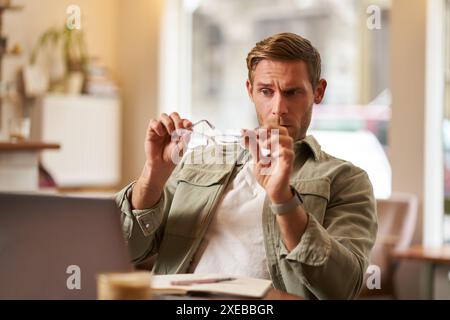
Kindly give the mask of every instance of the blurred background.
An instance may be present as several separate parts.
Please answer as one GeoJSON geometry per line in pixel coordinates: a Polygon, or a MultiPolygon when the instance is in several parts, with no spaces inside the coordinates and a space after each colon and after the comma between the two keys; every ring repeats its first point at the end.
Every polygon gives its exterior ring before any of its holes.
{"type": "Polygon", "coordinates": [[[311,130],[327,153],[353,162],[368,172],[381,205],[404,215],[382,225],[379,241],[381,255],[393,276],[388,279],[395,287],[389,295],[397,298],[434,298],[450,298],[450,267],[439,264],[426,267],[419,261],[392,258],[388,250],[420,245],[439,248],[450,242],[450,0],[77,0],[0,0],[0,190],[70,193],[114,193],[139,176],[144,161],[143,140],[148,121],[162,112],[176,112],[194,121],[207,119],[222,130],[256,127],[255,112],[245,90],[247,53],[260,40],[277,32],[295,32],[309,39],[321,53],[324,78],[328,80],[328,89],[323,103],[315,108],[311,130]]]}

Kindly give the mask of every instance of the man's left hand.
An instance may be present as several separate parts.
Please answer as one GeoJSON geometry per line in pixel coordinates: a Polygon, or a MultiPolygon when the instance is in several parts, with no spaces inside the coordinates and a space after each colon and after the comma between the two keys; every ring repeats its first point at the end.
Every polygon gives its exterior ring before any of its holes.
{"type": "Polygon", "coordinates": [[[244,130],[245,141],[245,145],[252,155],[254,164],[253,172],[258,182],[266,191],[272,203],[277,204],[289,201],[293,195],[290,186],[290,177],[293,170],[293,166],[295,155],[293,147],[295,141],[289,136],[288,131],[285,127],[275,126],[268,126],[252,130],[244,130]]]}

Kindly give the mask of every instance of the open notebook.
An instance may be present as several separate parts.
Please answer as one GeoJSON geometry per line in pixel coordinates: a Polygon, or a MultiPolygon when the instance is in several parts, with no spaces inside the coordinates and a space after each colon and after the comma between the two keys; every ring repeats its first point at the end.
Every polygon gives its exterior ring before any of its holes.
{"type": "Polygon", "coordinates": [[[204,275],[188,274],[177,274],[175,275],[156,275],[152,277],[152,286],[154,294],[167,294],[184,295],[191,292],[196,293],[222,294],[229,295],[252,298],[263,298],[272,285],[270,280],[240,277],[227,276],[215,274],[204,275]]]}

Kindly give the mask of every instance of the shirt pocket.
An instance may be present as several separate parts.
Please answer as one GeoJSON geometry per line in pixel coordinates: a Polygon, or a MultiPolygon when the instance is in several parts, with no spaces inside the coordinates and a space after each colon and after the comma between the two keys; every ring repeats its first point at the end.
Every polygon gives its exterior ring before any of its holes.
{"type": "Polygon", "coordinates": [[[183,168],[177,175],[178,184],[173,199],[171,208],[169,212],[168,221],[166,228],[166,233],[194,238],[199,236],[200,232],[207,221],[211,210],[227,177],[230,172],[226,170],[210,170],[203,168],[183,168]]]}
{"type": "Polygon", "coordinates": [[[303,205],[306,211],[311,214],[322,224],[324,219],[325,214],[330,198],[330,183],[328,179],[323,178],[319,179],[297,180],[292,181],[292,184],[295,188],[301,195],[304,202],[303,205]]]}

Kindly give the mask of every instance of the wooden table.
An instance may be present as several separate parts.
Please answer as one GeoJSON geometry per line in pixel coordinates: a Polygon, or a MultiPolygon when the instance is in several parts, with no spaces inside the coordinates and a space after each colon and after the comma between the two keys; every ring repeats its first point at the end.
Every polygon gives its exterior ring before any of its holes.
{"type": "Polygon", "coordinates": [[[263,300],[304,300],[304,298],[296,295],[291,294],[281,291],[275,289],[271,289],[264,298],[263,300]]]}
{"type": "Polygon", "coordinates": [[[50,149],[52,150],[56,150],[60,148],[59,144],[28,141],[8,142],[10,141],[0,141],[0,191],[14,192],[27,191],[34,191],[38,189],[39,185],[39,155],[41,151],[50,149]]]}
{"type": "Polygon", "coordinates": [[[423,262],[425,264],[427,273],[427,298],[432,299],[434,298],[434,286],[435,270],[437,265],[450,265],[450,245],[446,245],[441,247],[435,248],[428,248],[418,245],[409,248],[405,250],[399,251],[395,251],[391,254],[393,259],[402,260],[410,260],[423,262]]]}

